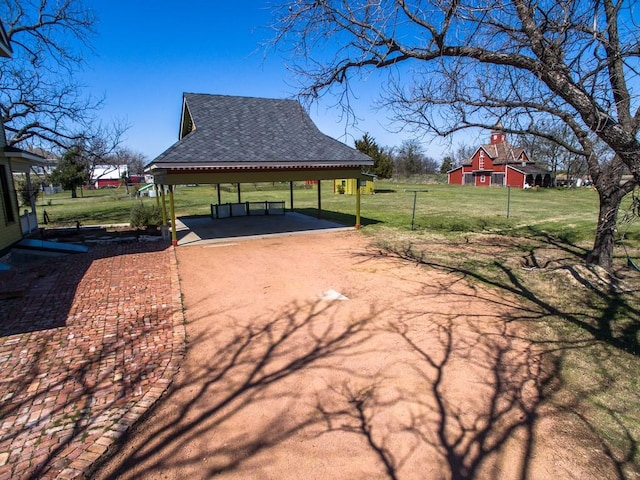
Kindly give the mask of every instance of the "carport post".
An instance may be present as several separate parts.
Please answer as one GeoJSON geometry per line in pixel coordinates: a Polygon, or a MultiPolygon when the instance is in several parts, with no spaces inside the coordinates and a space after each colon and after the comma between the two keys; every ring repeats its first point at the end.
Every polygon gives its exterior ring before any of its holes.
{"type": "Polygon", "coordinates": [[[318,202],[317,211],[317,218],[320,219],[322,218],[321,201],[321,180],[317,180],[317,198],[318,202]]]}
{"type": "Polygon", "coordinates": [[[164,185],[160,185],[160,193],[162,201],[162,223],[165,227],[167,224],[167,211],[166,206],[165,191],[165,187],[164,185]]]}
{"type": "Polygon", "coordinates": [[[361,198],[360,183],[359,179],[356,179],[356,221],[355,228],[360,230],[361,226],[361,220],[360,216],[361,206],[361,198]]]}
{"type": "Polygon", "coordinates": [[[290,210],[293,211],[294,207],[294,185],[293,181],[290,181],[290,210]]]}
{"type": "Polygon", "coordinates": [[[242,203],[241,200],[241,190],[240,183],[238,183],[237,186],[238,202],[238,203],[242,203]]]}
{"type": "Polygon", "coordinates": [[[217,201],[218,205],[221,205],[221,196],[220,183],[216,184],[217,194],[217,201]]]}
{"type": "Polygon", "coordinates": [[[173,192],[174,186],[170,184],[169,189],[170,209],[172,228],[172,246],[178,246],[177,236],[176,217],[175,215],[174,198],[173,192]]]}
{"type": "Polygon", "coordinates": [[[157,184],[154,184],[154,188],[156,203],[156,205],[159,209],[160,207],[160,202],[158,186],[157,184]]]}

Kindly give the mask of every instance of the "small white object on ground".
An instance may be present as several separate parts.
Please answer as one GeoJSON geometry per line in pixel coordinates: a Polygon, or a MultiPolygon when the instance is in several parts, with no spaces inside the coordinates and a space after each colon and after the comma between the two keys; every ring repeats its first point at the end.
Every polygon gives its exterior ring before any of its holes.
{"type": "Polygon", "coordinates": [[[323,300],[348,300],[348,297],[347,297],[340,293],[332,289],[330,289],[322,293],[320,298],[323,300]]]}

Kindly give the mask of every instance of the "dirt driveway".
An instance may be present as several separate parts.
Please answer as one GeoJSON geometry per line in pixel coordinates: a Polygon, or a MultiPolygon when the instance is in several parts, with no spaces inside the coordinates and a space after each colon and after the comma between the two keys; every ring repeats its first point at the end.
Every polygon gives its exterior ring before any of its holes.
{"type": "Polygon", "coordinates": [[[514,307],[509,300],[450,276],[381,255],[359,232],[284,237],[177,248],[177,256],[186,313],[188,349],[183,365],[168,396],[130,436],[121,449],[99,473],[97,478],[362,479],[392,478],[409,479],[484,478],[488,479],[617,478],[612,464],[570,420],[547,405],[539,392],[553,381],[553,366],[542,365],[535,347],[524,340],[517,324],[508,322],[514,307]]]}

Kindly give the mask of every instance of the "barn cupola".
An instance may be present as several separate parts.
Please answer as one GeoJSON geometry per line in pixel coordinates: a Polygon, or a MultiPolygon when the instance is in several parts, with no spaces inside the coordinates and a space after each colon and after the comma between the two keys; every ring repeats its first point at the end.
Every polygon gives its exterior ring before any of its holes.
{"type": "Polygon", "coordinates": [[[500,144],[506,142],[506,135],[503,130],[503,128],[501,122],[498,122],[494,128],[491,133],[491,139],[490,144],[493,145],[500,144]]]}

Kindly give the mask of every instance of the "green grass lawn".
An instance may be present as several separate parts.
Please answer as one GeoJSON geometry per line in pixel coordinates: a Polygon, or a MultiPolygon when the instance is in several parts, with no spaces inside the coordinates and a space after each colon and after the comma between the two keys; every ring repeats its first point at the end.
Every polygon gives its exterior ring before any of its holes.
{"type": "MultiPolygon", "coordinates": [[[[583,266],[584,256],[592,245],[598,213],[598,195],[593,189],[534,189],[526,190],[382,182],[376,183],[377,194],[362,197],[363,230],[382,253],[402,257],[426,268],[439,269],[500,291],[510,305],[517,305],[515,321],[525,325],[527,338],[542,350],[556,380],[545,394],[551,402],[576,414],[576,419],[591,429],[618,464],[623,478],[640,478],[640,386],[637,373],[640,369],[640,274],[626,267],[626,252],[619,244],[615,250],[616,278],[611,279],[599,271],[591,272],[583,266]],[[416,193],[414,231],[411,227],[414,200],[414,190],[427,190],[416,193]]],[[[38,202],[39,222],[46,211],[54,226],[128,223],[131,209],[136,202],[155,203],[156,199],[129,197],[122,188],[83,192],[83,198],[71,199],[68,192],[40,198],[38,202]]],[[[209,215],[211,203],[217,203],[217,192],[213,186],[179,186],[175,193],[176,215],[209,215]]],[[[333,193],[332,182],[322,182],[323,216],[354,225],[355,197],[333,193]]],[[[282,200],[289,207],[289,183],[242,185],[242,201],[282,200]]],[[[297,183],[294,192],[294,209],[305,213],[316,214],[317,189],[297,183]]],[[[640,264],[640,218],[629,226],[625,236],[625,247],[640,264]]],[[[222,203],[238,201],[237,190],[225,184],[221,190],[222,203]]],[[[628,201],[623,204],[622,211],[629,208],[628,201]]]]}
{"type": "MultiPolygon", "coordinates": [[[[481,188],[436,184],[422,185],[384,182],[375,183],[378,193],[362,197],[362,223],[370,230],[385,227],[407,230],[411,228],[415,190],[421,190],[415,196],[416,203],[414,223],[414,230],[454,234],[487,231],[515,234],[545,233],[573,242],[590,241],[594,236],[598,210],[597,192],[589,188],[575,189],[529,189],[481,188]]],[[[124,188],[84,191],[82,198],[72,199],[69,192],[39,198],[38,205],[39,220],[42,224],[45,209],[53,226],[69,226],[79,222],[83,225],[128,223],[131,209],[135,202],[153,203],[155,199],[146,198],[139,200],[126,194],[124,188]]],[[[176,215],[205,215],[210,213],[210,204],[217,203],[217,194],[214,186],[179,186],[175,193],[176,215]]],[[[349,224],[355,223],[355,196],[334,194],[332,182],[327,181],[322,183],[322,207],[327,218],[334,218],[349,224]]],[[[290,207],[288,183],[270,184],[246,184],[241,187],[241,201],[283,200],[290,207]]],[[[294,192],[294,207],[298,210],[314,214],[317,204],[317,190],[297,182],[294,192]]],[[[228,184],[221,187],[221,203],[238,201],[237,191],[228,184]]],[[[640,243],[640,222],[636,222],[626,234],[630,242],[640,243]]]]}

